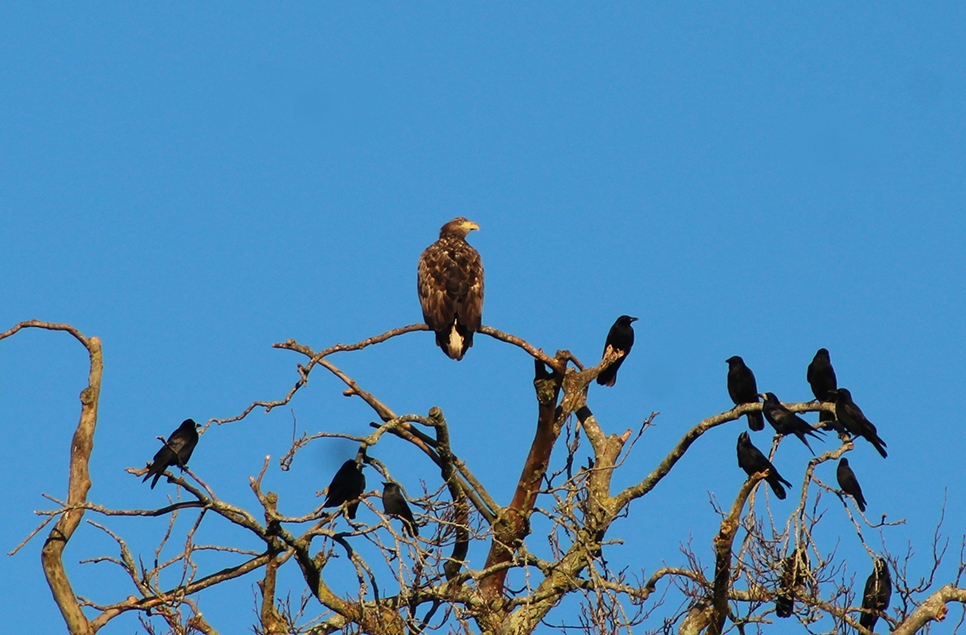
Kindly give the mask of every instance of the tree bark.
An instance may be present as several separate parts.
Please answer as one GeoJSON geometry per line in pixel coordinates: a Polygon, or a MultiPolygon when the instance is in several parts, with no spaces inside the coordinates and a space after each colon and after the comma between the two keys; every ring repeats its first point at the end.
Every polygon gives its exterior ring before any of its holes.
{"type": "MultiPolygon", "coordinates": [[[[89,384],[80,394],[81,408],[80,420],[71,444],[67,508],[76,507],[85,504],[91,484],[89,469],[89,461],[93,447],[93,438],[96,425],[103,366],[101,343],[98,337],[84,338],[75,332],[75,336],[87,347],[90,357],[89,384]]],[[[84,509],[73,508],[64,513],[50,532],[44,544],[41,554],[42,564],[46,579],[71,635],[90,635],[95,632],[82,610],[65,571],[62,557],[65,548],[84,516],[84,509]]]]}

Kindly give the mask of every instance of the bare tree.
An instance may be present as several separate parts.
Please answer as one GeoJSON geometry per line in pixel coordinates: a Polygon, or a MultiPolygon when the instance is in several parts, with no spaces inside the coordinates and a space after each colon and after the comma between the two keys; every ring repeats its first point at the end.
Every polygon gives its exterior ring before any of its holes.
{"type": "MultiPolygon", "coordinates": [[[[279,465],[285,471],[303,447],[332,438],[347,438],[359,445],[355,460],[389,479],[388,468],[376,458],[379,443],[404,443],[439,471],[438,488],[413,499],[420,528],[418,536],[395,526],[374,503],[378,494],[367,491],[360,500],[376,523],[349,521],[349,530],[337,530],[343,511],[316,508],[291,517],[280,511],[280,495],[262,488],[269,458],[249,484],[260,505],[252,511],[222,499],[190,469],[165,473],[178,488],[178,499],[158,509],[110,509],[87,499],[102,372],[101,341],[67,325],[28,320],[0,334],[0,341],[28,327],[67,332],[84,346],[91,360],[88,384],[81,393],[81,415],[71,446],[67,499],[41,514],[45,519],[12,554],[52,523],[42,550],[43,570],[70,634],[92,634],[120,615],[135,612],[148,633],[154,633],[157,615],[172,633],[217,633],[198,609],[196,597],[208,588],[245,576],[255,577],[260,594],[255,632],[267,634],[354,632],[394,634],[430,631],[506,634],[532,633],[569,597],[581,603],[575,629],[590,633],[618,633],[639,625],[651,632],[692,634],[769,629],[775,622],[774,601],[809,632],[869,632],[858,624],[864,611],[859,584],[821,539],[826,495],[839,496],[863,547],[888,559],[895,591],[890,609],[878,616],[895,633],[912,634],[946,618],[950,603],[966,604],[964,547],[954,574],[942,582],[938,574],[949,543],[936,528],[929,575],[914,580],[909,569],[912,554],[876,553],[864,538],[867,529],[888,530],[889,522],[871,522],[847,504],[844,494],[815,477],[815,467],[853,450],[851,438],[808,462],[797,507],[785,518],[775,518],[759,483],[766,473],[755,473],[739,488],[731,504],[717,509],[721,527],[711,540],[713,567],[702,566],[700,549],[685,545],[680,566],[664,566],[645,576],[612,569],[603,555],[612,523],[630,513],[634,501],[650,494],[705,432],[761,409],[761,404],[744,404],[694,424],[640,482],[616,491],[611,480],[658,414],[652,412],[635,431],[607,432],[588,405],[588,385],[621,354],[609,349],[597,366],[586,366],[565,349],[549,356],[522,339],[483,325],[479,332],[525,351],[533,360],[537,416],[535,433],[511,500],[504,505],[495,500],[451,443],[445,413],[434,407],[424,414],[398,414],[330,361],[334,353],[355,352],[428,327],[415,323],[354,343],[317,351],[291,340],[273,346],[302,354],[307,361],[297,366],[298,380],[281,400],[254,402],[234,417],[209,421],[206,427],[240,421],[257,409],[271,410],[290,403],[320,366],[345,383],[345,394],[368,403],[378,421],[355,435],[325,432],[297,437],[279,465]],[[135,592],[110,604],[95,603],[75,591],[64,569],[64,551],[87,512],[103,520],[86,520],[116,542],[117,553],[90,560],[115,565],[129,577],[135,592]],[[167,529],[152,558],[132,552],[125,538],[107,525],[114,517],[139,517],[146,523],[167,522],[167,529]],[[215,515],[253,537],[260,548],[247,550],[235,544],[198,544],[198,528],[215,515]],[[283,566],[298,569],[305,591],[297,598],[279,592],[278,573],[283,566]],[[197,557],[208,550],[229,554],[236,564],[207,572],[197,557]],[[483,567],[470,568],[467,558],[471,544],[487,547],[483,567]],[[172,546],[176,525],[188,518],[183,546],[172,546]],[[349,562],[351,583],[333,569],[336,562],[349,562]],[[565,453],[561,465],[551,468],[551,452],[559,445],[565,453]],[[531,524],[538,520],[550,530],[531,535],[531,524]],[[582,443],[591,460],[579,465],[582,443]],[[179,580],[165,588],[161,578],[179,580]]],[[[786,403],[793,412],[833,411],[832,403],[786,403]]],[[[776,437],[770,450],[773,457],[782,439],[776,437]]],[[[144,467],[128,471],[143,476],[144,467]]]]}

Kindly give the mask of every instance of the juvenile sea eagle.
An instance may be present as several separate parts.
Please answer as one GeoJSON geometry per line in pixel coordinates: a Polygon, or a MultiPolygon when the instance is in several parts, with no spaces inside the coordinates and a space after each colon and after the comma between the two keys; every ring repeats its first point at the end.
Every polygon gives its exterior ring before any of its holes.
{"type": "Polygon", "coordinates": [[[420,257],[418,267],[418,292],[425,323],[436,333],[436,343],[450,359],[461,360],[473,343],[473,336],[481,324],[484,288],[484,273],[480,254],[464,239],[470,231],[479,228],[477,224],[462,217],[457,217],[442,226],[438,240],[424,250],[420,257]]]}

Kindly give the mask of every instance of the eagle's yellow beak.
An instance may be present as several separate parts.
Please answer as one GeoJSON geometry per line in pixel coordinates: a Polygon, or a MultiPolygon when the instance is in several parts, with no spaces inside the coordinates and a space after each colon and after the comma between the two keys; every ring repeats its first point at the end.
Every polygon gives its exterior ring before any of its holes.
{"type": "Polygon", "coordinates": [[[462,224],[463,228],[467,229],[467,231],[476,230],[480,230],[480,226],[476,223],[471,221],[467,221],[462,224]]]}

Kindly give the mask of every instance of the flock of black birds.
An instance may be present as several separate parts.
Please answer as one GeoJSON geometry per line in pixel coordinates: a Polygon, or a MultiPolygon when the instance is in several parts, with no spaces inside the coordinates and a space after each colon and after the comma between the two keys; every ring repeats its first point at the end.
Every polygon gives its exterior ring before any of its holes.
{"type": "MultiPolygon", "coordinates": [[[[828,350],[820,348],[807,368],[807,379],[817,401],[834,404],[834,414],[821,411],[817,429],[782,404],[773,392],[758,393],[757,383],[753,372],[738,355],[725,360],[729,367],[727,382],[729,394],[735,405],[763,402],[761,414],[756,411],[746,413],[749,429],[760,432],[764,427],[764,420],[768,421],[778,435],[785,436],[792,434],[799,438],[814,455],[807,436],[821,439],[820,433],[826,430],[836,431],[840,435],[867,439],[883,458],[887,457],[886,444],[878,435],[875,425],[870,422],[854,402],[848,389],[838,387],[828,350]]],[[[772,464],[752,443],[748,434],[739,435],[737,450],[739,466],[750,475],[768,470],[773,476],[765,478],[779,499],[786,498],[782,483],[790,486],[778,473],[772,464]]],[[[854,498],[860,510],[864,512],[866,504],[857,480],[846,459],[842,457],[837,472],[837,477],[841,490],[854,498]]]]}
{"type": "MultiPolygon", "coordinates": [[[[473,335],[481,325],[483,297],[483,266],[478,252],[464,240],[469,231],[480,229],[477,224],[459,216],[440,229],[440,238],[423,252],[419,261],[417,285],[425,322],[436,332],[436,343],[448,357],[459,361],[472,345],[473,335]]],[[[766,419],[780,436],[794,434],[814,454],[807,437],[821,439],[820,432],[830,429],[843,436],[863,437],[885,458],[887,445],[878,435],[877,429],[854,402],[849,391],[839,387],[827,350],[820,348],[807,368],[807,380],[817,401],[834,404],[834,413],[821,411],[818,430],[783,405],[773,392],[759,393],[755,375],[739,355],[730,357],[727,384],[729,394],[735,405],[763,402],[762,410],[745,413],[749,428],[755,432],[763,430],[766,419]]],[[[152,490],[167,468],[179,467],[184,470],[199,439],[198,424],[187,418],[166,440],[149,465],[143,481],[153,476],[152,490]]],[[[366,481],[361,460],[344,461],[327,488],[323,508],[346,506],[347,518],[355,519],[366,481]]],[[[765,472],[765,480],[779,500],[786,499],[785,486],[791,487],[767,457],[753,444],[747,431],[742,431],[737,440],[738,465],[749,475],[765,472]]],[[[612,325],[605,340],[604,355],[610,349],[623,354],[599,373],[596,382],[603,386],[615,386],[618,371],[632,349],[634,342],[633,322],[639,318],[622,315],[612,325]]],[[[783,563],[782,585],[776,596],[776,615],[787,618],[793,613],[794,595],[789,589],[799,586],[807,567],[807,554],[797,548],[783,563]]],[[[891,581],[886,560],[878,558],[865,586],[862,608],[882,612],[888,605],[891,593],[891,581]]],[[[418,536],[418,525],[398,482],[385,481],[381,500],[386,515],[400,519],[409,536],[418,536]]],[[[838,484],[843,492],[854,499],[860,511],[865,512],[866,502],[857,479],[846,458],[841,458],[836,472],[838,484]]],[[[861,614],[860,624],[871,630],[878,619],[874,611],[861,614]]]]}
{"type": "MultiPolygon", "coordinates": [[[[835,372],[827,349],[820,348],[807,368],[806,378],[816,399],[821,402],[834,404],[834,413],[821,411],[817,429],[788,409],[771,392],[759,393],[754,373],[738,355],[725,360],[729,367],[727,384],[730,397],[736,405],[763,402],[761,413],[751,412],[745,416],[752,431],[762,431],[766,419],[781,437],[794,434],[814,453],[806,437],[822,438],[819,433],[826,430],[834,431],[843,437],[862,438],[869,442],[883,458],[887,457],[886,444],[879,436],[875,426],[854,402],[848,389],[838,387],[835,372]]],[[[866,583],[861,606],[869,611],[861,614],[859,623],[871,631],[877,621],[879,612],[887,609],[891,595],[891,579],[886,560],[877,557],[873,571],[866,583]]],[[[778,499],[786,499],[785,486],[791,487],[765,455],[752,443],[748,432],[741,432],[737,444],[738,464],[749,476],[764,472],[766,481],[778,499]]],[[[787,617],[793,615],[794,593],[790,590],[801,585],[804,572],[808,570],[807,555],[797,549],[784,560],[780,587],[776,597],[776,616],[787,617]]],[[[859,510],[865,512],[867,504],[856,476],[847,458],[842,457],[835,474],[842,493],[853,498],[859,510]]]]}

